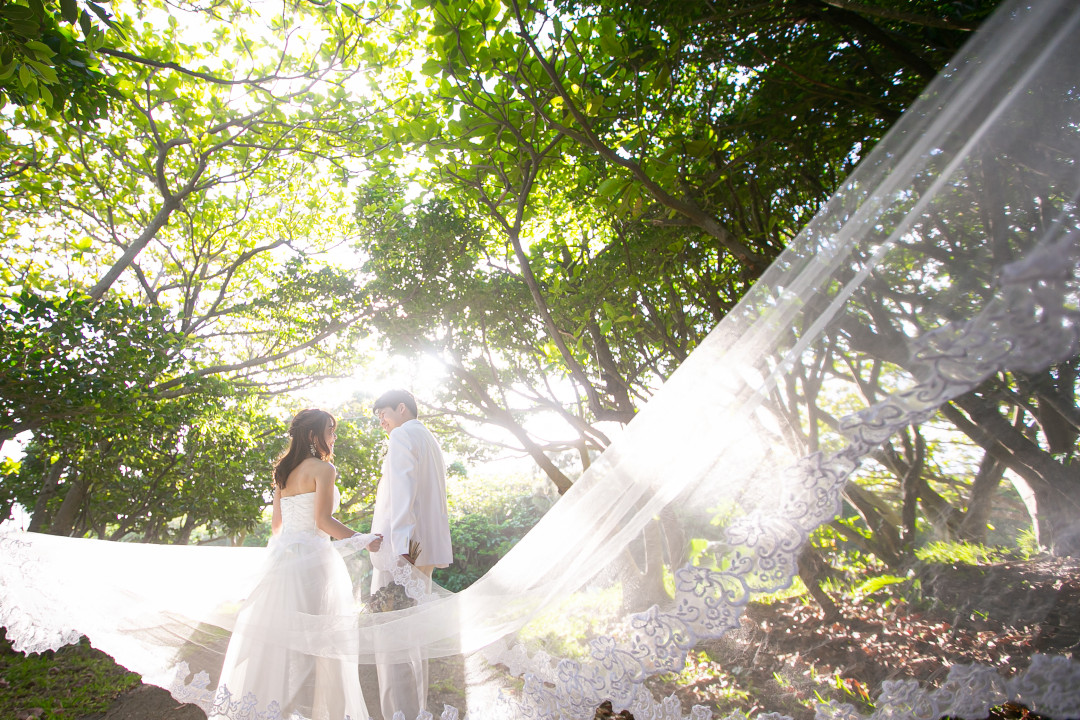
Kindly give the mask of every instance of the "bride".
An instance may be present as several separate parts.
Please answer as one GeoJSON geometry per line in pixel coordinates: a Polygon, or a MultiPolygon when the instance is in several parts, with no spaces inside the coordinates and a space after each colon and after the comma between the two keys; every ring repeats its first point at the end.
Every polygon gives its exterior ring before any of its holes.
{"type": "Polygon", "coordinates": [[[336,421],[328,412],[305,408],[291,421],[289,449],[275,465],[272,525],[273,534],[262,578],[242,606],[226,653],[211,719],[234,717],[278,712],[283,718],[297,715],[315,720],[368,719],[355,660],[357,648],[341,647],[332,653],[308,654],[289,641],[291,633],[306,632],[313,619],[332,617],[347,618],[353,610],[353,584],[340,553],[331,540],[346,540],[345,547],[378,551],[382,536],[355,533],[332,515],[339,501],[335,467],[330,463],[336,438],[336,421]]]}

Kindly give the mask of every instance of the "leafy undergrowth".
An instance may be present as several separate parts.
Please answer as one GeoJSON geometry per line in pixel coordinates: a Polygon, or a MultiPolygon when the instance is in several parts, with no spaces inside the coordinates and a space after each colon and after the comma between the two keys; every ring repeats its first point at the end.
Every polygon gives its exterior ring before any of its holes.
{"type": "MultiPolygon", "coordinates": [[[[781,712],[801,720],[813,718],[815,703],[833,701],[851,704],[864,715],[872,712],[883,681],[911,678],[933,683],[943,681],[952,665],[977,663],[994,667],[1007,677],[1023,669],[1034,651],[1069,655],[1080,647],[1080,565],[1075,560],[1047,560],[977,566],[926,566],[902,583],[884,584],[866,595],[834,595],[841,617],[826,619],[822,609],[805,598],[788,598],[768,604],[750,604],[738,630],[717,641],[700,646],[681,675],[665,675],[649,681],[657,695],[675,694],[686,708],[694,704],[709,706],[719,718],[734,712],[781,712]]],[[[997,718],[1037,718],[1022,708],[1003,706],[990,715],[997,718]]]]}
{"type": "Polygon", "coordinates": [[[40,654],[27,656],[13,651],[0,627],[0,718],[15,720],[22,718],[39,718],[43,720],[73,720],[82,716],[107,710],[119,694],[139,684],[140,677],[115,664],[111,657],[91,647],[85,638],[78,644],[40,654]]]}

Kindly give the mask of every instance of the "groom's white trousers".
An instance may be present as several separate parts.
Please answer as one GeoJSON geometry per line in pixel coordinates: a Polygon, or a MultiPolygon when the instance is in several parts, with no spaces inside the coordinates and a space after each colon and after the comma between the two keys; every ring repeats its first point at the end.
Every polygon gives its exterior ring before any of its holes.
{"type": "MultiPolygon", "coordinates": [[[[384,720],[415,720],[421,711],[426,708],[429,679],[428,672],[428,661],[422,657],[420,652],[417,648],[406,663],[392,663],[379,662],[377,653],[376,658],[376,668],[379,686],[381,711],[384,720]],[[401,713],[401,717],[395,717],[397,713],[401,713]]],[[[391,573],[373,568],[372,585],[372,593],[393,581],[391,573]]],[[[434,566],[415,566],[427,579],[426,593],[431,591],[431,576],[434,566]]]]}

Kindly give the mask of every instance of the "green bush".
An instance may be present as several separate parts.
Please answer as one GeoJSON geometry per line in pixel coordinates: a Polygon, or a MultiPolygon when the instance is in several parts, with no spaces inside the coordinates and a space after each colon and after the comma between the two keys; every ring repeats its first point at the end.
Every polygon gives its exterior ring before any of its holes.
{"type": "Polygon", "coordinates": [[[451,533],[455,562],[447,568],[435,570],[433,580],[443,587],[455,592],[465,589],[485,573],[531,529],[555,501],[544,487],[531,480],[516,478],[473,480],[466,477],[455,477],[448,485],[451,533]]]}

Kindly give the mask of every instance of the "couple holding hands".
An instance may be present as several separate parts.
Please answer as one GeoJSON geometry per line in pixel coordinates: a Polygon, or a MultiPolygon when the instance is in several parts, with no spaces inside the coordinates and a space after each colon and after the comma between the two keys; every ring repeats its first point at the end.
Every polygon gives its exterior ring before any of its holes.
{"type": "MultiPolygon", "coordinates": [[[[333,517],[339,502],[335,467],[330,463],[336,438],[336,420],[327,412],[315,409],[302,410],[291,422],[289,448],[274,468],[273,534],[262,578],[240,608],[225,657],[210,720],[244,717],[302,717],[314,720],[369,720],[355,659],[361,651],[347,618],[355,615],[353,583],[342,556],[366,547],[372,558],[371,594],[392,589],[395,568],[405,568],[430,591],[432,569],[450,565],[452,557],[446,498],[444,462],[440,445],[419,419],[415,398],[405,390],[391,390],[378,398],[372,407],[389,439],[376,496],[371,534],[358,534],[333,517]]],[[[418,651],[405,662],[376,661],[383,720],[413,720],[425,708],[428,683],[427,664],[418,651]]]]}

